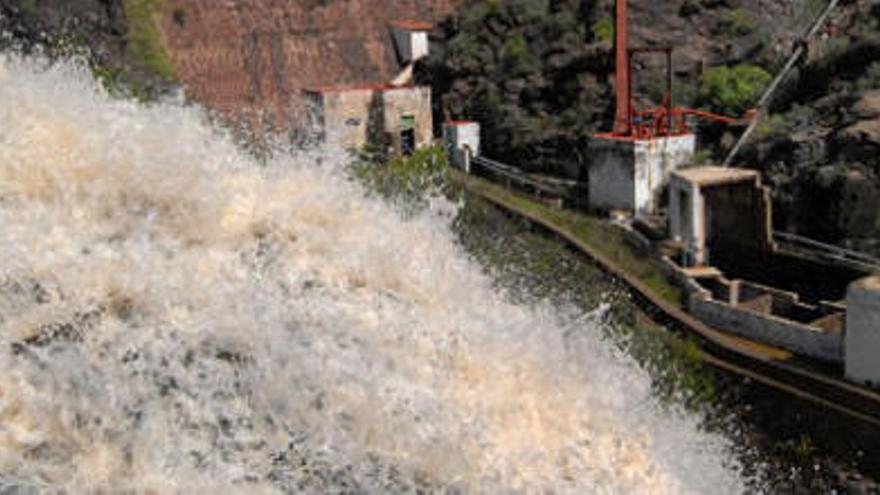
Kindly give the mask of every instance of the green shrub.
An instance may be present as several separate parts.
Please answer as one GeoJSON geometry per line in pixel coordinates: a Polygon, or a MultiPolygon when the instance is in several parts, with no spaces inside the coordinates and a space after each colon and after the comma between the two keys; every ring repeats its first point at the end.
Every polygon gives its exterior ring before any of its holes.
{"type": "Polygon", "coordinates": [[[519,25],[524,26],[540,22],[547,14],[548,10],[548,4],[547,0],[507,0],[504,4],[512,15],[513,20],[519,25]]]}
{"type": "Polygon", "coordinates": [[[694,164],[705,165],[710,163],[714,158],[712,150],[708,147],[700,147],[694,154],[693,160],[694,164]]]}
{"type": "Polygon", "coordinates": [[[750,34],[756,30],[756,20],[749,12],[742,8],[738,8],[732,10],[726,11],[721,17],[719,26],[722,33],[734,36],[745,36],[750,34]]]}
{"type": "Polygon", "coordinates": [[[868,66],[863,74],[855,83],[857,90],[862,91],[877,89],[880,89],[880,62],[873,62],[868,66]]]}
{"type": "Polygon", "coordinates": [[[398,204],[407,215],[425,208],[428,198],[443,195],[451,198],[458,194],[450,177],[450,169],[446,150],[441,146],[433,145],[417,149],[411,156],[395,155],[388,158],[368,147],[353,153],[353,159],[349,167],[354,177],[362,184],[370,194],[376,194],[398,204]]]}
{"type": "Polygon", "coordinates": [[[448,48],[449,57],[460,60],[465,59],[475,59],[478,55],[479,45],[472,35],[465,32],[461,32],[449,41],[448,48]]]}
{"type": "Polygon", "coordinates": [[[774,114],[769,117],[762,120],[755,129],[755,138],[759,140],[780,138],[790,134],[792,130],[792,124],[786,116],[779,114],[774,114]]]}
{"type": "Polygon", "coordinates": [[[595,23],[592,28],[593,35],[594,39],[600,42],[607,43],[612,43],[615,35],[615,28],[611,18],[603,18],[595,23]]]}
{"type": "Polygon", "coordinates": [[[479,33],[488,16],[492,15],[498,12],[499,6],[498,2],[488,1],[482,1],[468,4],[467,8],[462,9],[459,14],[459,19],[462,30],[466,32],[475,33],[479,33]]]}
{"type": "Polygon", "coordinates": [[[539,68],[540,64],[539,60],[530,52],[528,43],[522,35],[518,34],[509,38],[505,43],[502,49],[501,60],[505,68],[510,71],[517,74],[523,74],[533,72],[539,68]]]}
{"type": "Polygon", "coordinates": [[[161,31],[159,24],[164,4],[163,0],[124,0],[125,13],[129,23],[129,37],[131,54],[157,75],[166,79],[170,80],[175,78],[174,65],[162,38],[161,31]]]}
{"type": "Polygon", "coordinates": [[[699,93],[699,102],[703,105],[710,107],[713,111],[730,115],[741,115],[755,104],[758,96],[773,77],[763,69],[752,65],[738,65],[733,67],[723,66],[707,70],[701,77],[699,93]]]}

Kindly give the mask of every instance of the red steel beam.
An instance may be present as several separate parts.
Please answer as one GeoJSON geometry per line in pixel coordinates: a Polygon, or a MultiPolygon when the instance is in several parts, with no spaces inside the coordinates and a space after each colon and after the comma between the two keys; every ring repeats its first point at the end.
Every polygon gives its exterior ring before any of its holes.
{"type": "Polygon", "coordinates": [[[630,56],[628,48],[628,25],[627,0],[616,0],[616,18],[615,41],[616,57],[615,62],[616,84],[616,112],[614,128],[614,133],[619,135],[626,136],[630,135],[632,131],[632,120],[631,77],[630,56]]]}

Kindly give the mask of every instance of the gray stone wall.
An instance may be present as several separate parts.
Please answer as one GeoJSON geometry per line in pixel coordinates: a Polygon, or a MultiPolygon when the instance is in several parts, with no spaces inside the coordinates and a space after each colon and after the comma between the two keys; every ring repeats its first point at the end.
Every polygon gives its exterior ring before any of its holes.
{"type": "Polygon", "coordinates": [[[690,309],[693,315],[705,323],[755,341],[762,342],[792,351],[797,354],[826,361],[839,363],[843,361],[843,336],[824,332],[806,325],[768,315],[734,307],[723,303],[694,296],[690,302],[690,309]]]}
{"type": "Polygon", "coordinates": [[[591,149],[594,155],[589,172],[589,203],[592,208],[603,210],[633,210],[635,206],[634,191],[635,186],[634,181],[635,173],[634,168],[634,144],[630,141],[619,141],[604,139],[594,139],[591,143],[591,149]]]}
{"type": "Polygon", "coordinates": [[[323,125],[323,136],[328,143],[346,148],[359,148],[368,143],[380,144],[384,141],[398,149],[400,144],[400,124],[404,116],[412,116],[415,120],[415,143],[417,148],[430,144],[433,138],[433,127],[430,88],[425,86],[385,88],[359,88],[332,90],[320,93],[311,92],[309,97],[313,104],[313,110],[321,114],[311,119],[323,125]]]}

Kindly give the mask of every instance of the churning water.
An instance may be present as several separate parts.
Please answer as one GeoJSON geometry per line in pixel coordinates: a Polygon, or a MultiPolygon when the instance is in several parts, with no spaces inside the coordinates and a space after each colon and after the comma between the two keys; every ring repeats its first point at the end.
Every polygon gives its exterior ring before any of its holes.
{"type": "Polygon", "coordinates": [[[233,486],[242,491],[401,491],[419,488],[473,492],[544,491],[591,493],[716,493],[741,491],[743,484],[723,438],[699,431],[697,417],[665,411],[651,395],[649,377],[602,339],[593,319],[562,317],[552,306],[519,307],[507,301],[463,251],[450,230],[449,204],[405,220],[386,204],[370,198],[342,172],[343,156],[280,156],[261,166],[210,125],[200,110],[175,103],[147,106],[108,97],[76,63],[47,66],[31,60],[3,59],[0,70],[0,484],[72,491],[143,489],[158,493],[199,491],[233,486]]]}

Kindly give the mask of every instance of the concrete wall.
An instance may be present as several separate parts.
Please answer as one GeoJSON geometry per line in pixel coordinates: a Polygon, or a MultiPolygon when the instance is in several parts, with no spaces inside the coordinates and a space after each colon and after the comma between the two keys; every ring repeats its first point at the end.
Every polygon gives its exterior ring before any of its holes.
{"type": "Polygon", "coordinates": [[[457,122],[444,125],[444,134],[447,141],[453,148],[469,148],[474,156],[480,155],[480,125],[476,122],[457,122]]]}
{"type": "Polygon", "coordinates": [[[759,342],[785,349],[800,355],[831,362],[839,363],[843,361],[844,339],[839,331],[825,331],[820,328],[782,318],[763,312],[754,311],[746,307],[736,305],[741,288],[747,296],[757,294],[755,286],[739,280],[728,281],[721,277],[719,287],[714,288],[722,300],[715,300],[711,291],[697,283],[696,279],[688,276],[684,270],[664,255],[661,266],[666,274],[675,280],[687,295],[688,309],[693,316],[711,326],[759,342]],[[729,287],[729,293],[723,293],[729,287]]]}
{"type": "Polygon", "coordinates": [[[605,210],[621,209],[643,214],[655,214],[659,208],[660,198],[672,171],[692,162],[696,144],[695,135],[689,135],[639,140],[606,138],[602,137],[594,138],[591,142],[591,152],[593,159],[589,172],[590,182],[590,205],[595,208],[605,210]]]}
{"type": "Polygon", "coordinates": [[[706,187],[702,191],[705,203],[706,223],[706,245],[710,253],[724,251],[764,251],[772,249],[772,206],[769,190],[761,185],[758,177],[752,181],[743,181],[706,187]]]}
{"type": "Polygon", "coordinates": [[[429,53],[429,46],[428,33],[423,31],[414,32],[411,38],[411,45],[410,62],[415,61],[427,56],[429,53]]]}
{"type": "Polygon", "coordinates": [[[733,252],[737,253],[750,252],[757,253],[775,250],[772,238],[772,214],[769,190],[761,185],[758,179],[700,186],[674,174],[669,181],[669,204],[668,215],[671,237],[683,243],[690,254],[692,263],[699,264],[714,263],[713,253],[733,252]]]}
{"type": "Polygon", "coordinates": [[[443,137],[446,143],[448,152],[452,160],[455,164],[469,172],[469,164],[466,163],[466,159],[464,151],[466,148],[470,153],[470,157],[478,156],[480,152],[480,125],[476,122],[472,122],[457,121],[443,124],[443,137]]]}
{"type": "Polygon", "coordinates": [[[672,171],[692,163],[696,147],[696,138],[692,133],[687,135],[635,141],[635,157],[636,163],[635,174],[635,208],[638,213],[653,214],[659,209],[660,198],[672,171]]]}
{"type": "Polygon", "coordinates": [[[845,353],[846,361],[845,367],[847,378],[862,383],[870,382],[874,385],[880,385],[880,276],[875,275],[853,283],[849,288],[847,298],[846,333],[845,353]]]}
{"type": "Polygon", "coordinates": [[[424,31],[416,31],[396,27],[392,29],[397,55],[402,64],[409,64],[428,55],[429,46],[428,37],[428,33],[424,31]]]}
{"type": "Polygon", "coordinates": [[[635,209],[634,186],[634,177],[635,147],[632,141],[620,141],[597,138],[591,141],[591,153],[594,157],[589,170],[589,203],[591,207],[603,210],[631,210],[635,209]]]}
{"type": "Polygon", "coordinates": [[[322,93],[318,96],[323,103],[318,107],[321,114],[319,118],[323,125],[323,133],[325,142],[345,148],[359,148],[367,143],[370,125],[374,125],[370,120],[371,115],[370,108],[375,93],[367,88],[362,90],[350,90],[327,93],[322,93]]]}
{"type": "Polygon", "coordinates": [[[392,144],[396,149],[400,150],[400,124],[403,117],[408,115],[415,117],[415,144],[416,148],[422,147],[431,144],[433,137],[433,122],[431,102],[431,88],[427,86],[415,86],[390,89],[383,92],[384,104],[385,131],[391,134],[392,144]]]}
{"type": "Polygon", "coordinates": [[[831,362],[843,362],[843,339],[841,335],[830,333],[799,323],[729,305],[694,295],[689,304],[691,313],[705,323],[758,342],[764,343],[786,349],[800,355],[831,362]]]}
{"type": "Polygon", "coordinates": [[[670,223],[670,234],[673,240],[682,242],[692,258],[691,263],[700,264],[706,262],[705,239],[705,207],[704,198],[699,188],[688,182],[673,176],[670,181],[668,218],[670,223]]]}
{"type": "Polygon", "coordinates": [[[425,86],[375,89],[369,88],[358,88],[334,90],[321,93],[309,93],[309,100],[313,100],[314,116],[310,120],[321,124],[325,142],[345,148],[359,148],[370,142],[377,143],[384,140],[396,149],[400,150],[400,124],[403,116],[413,116],[415,120],[415,134],[416,148],[432,143],[433,129],[430,88],[425,86]]]}

